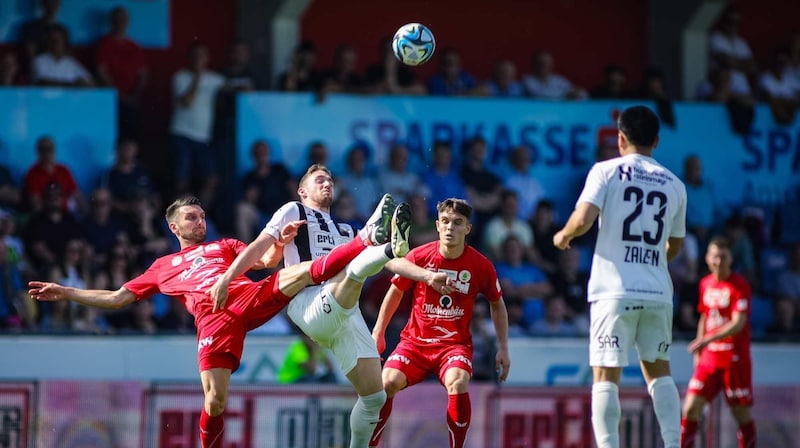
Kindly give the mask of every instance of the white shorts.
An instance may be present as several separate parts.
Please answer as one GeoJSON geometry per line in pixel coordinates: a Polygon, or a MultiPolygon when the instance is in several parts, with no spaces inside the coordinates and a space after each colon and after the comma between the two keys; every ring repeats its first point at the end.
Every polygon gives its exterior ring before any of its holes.
{"type": "Polygon", "coordinates": [[[671,303],[632,299],[610,299],[597,301],[590,303],[590,365],[600,367],[624,367],[629,365],[629,354],[634,344],[638,352],[640,360],[650,362],[657,360],[669,360],[669,348],[672,342],[673,307],[671,303]]]}
{"type": "Polygon", "coordinates": [[[320,346],[331,350],[344,374],[348,374],[356,365],[358,358],[379,358],[376,345],[358,306],[348,310],[342,308],[327,289],[323,286],[317,285],[305,288],[293,298],[287,307],[287,313],[293,322],[307,335],[317,342],[320,346]]]}

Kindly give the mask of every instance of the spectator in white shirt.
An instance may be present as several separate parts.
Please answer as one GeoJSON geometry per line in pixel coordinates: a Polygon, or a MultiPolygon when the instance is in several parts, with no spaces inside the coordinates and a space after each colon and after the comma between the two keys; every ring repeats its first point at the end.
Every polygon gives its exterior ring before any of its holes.
{"type": "Polygon", "coordinates": [[[192,180],[199,180],[200,198],[207,207],[212,204],[219,177],[215,161],[216,155],[211,145],[215,105],[218,90],[225,84],[225,78],[220,74],[207,69],[209,58],[207,47],[203,43],[195,42],[189,46],[187,66],[174,74],[172,80],[172,89],[174,108],[170,130],[172,135],[175,158],[174,176],[177,191],[181,194],[193,189],[192,180]]]}
{"type": "Polygon", "coordinates": [[[51,25],[46,32],[47,46],[45,52],[35,57],[32,63],[32,84],[55,86],[91,86],[95,84],[90,73],[74,58],[68,54],[68,34],[65,28],[58,25],[51,25]]]}
{"type": "Polygon", "coordinates": [[[574,85],[567,79],[554,71],[555,65],[553,56],[545,50],[537,50],[533,56],[533,72],[523,77],[522,81],[527,95],[535,98],[556,99],[583,99],[588,96],[586,90],[574,85]]]}
{"type": "Polygon", "coordinates": [[[750,48],[746,41],[739,34],[740,14],[731,6],[726,9],[721,16],[719,24],[716,30],[711,33],[709,43],[709,50],[710,62],[712,66],[722,58],[727,59],[732,69],[743,73],[748,76],[756,73],[756,65],[750,48]]]}

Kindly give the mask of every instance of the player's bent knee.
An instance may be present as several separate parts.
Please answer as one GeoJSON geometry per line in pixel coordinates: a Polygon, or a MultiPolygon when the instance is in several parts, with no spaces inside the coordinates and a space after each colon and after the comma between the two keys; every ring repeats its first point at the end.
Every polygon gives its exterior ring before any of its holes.
{"type": "Polygon", "coordinates": [[[216,393],[212,390],[206,394],[205,401],[205,408],[207,413],[211,416],[215,416],[219,415],[223,413],[226,405],[226,397],[224,394],[216,393]]]}

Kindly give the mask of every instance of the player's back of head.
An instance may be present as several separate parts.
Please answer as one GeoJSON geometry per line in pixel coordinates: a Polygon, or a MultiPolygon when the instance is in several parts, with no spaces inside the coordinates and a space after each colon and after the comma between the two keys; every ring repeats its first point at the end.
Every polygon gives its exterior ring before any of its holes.
{"type": "Polygon", "coordinates": [[[660,123],[656,114],[649,108],[645,106],[633,106],[626,109],[619,115],[618,122],[618,128],[632,145],[638,147],[650,147],[654,146],[657,140],[660,128],[660,123]]]}

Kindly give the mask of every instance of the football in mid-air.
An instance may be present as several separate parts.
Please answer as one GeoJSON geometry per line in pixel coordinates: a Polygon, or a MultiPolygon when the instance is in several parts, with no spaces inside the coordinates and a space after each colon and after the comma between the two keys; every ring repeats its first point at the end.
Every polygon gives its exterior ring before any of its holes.
{"type": "Polygon", "coordinates": [[[398,60],[407,65],[412,66],[420,65],[431,59],[435,49],[435,42],[434,35],[428,27],[419,23],[409,23],[400,27],[394,35],[392,43],[392,48],[394,53],[398,60]]]}

